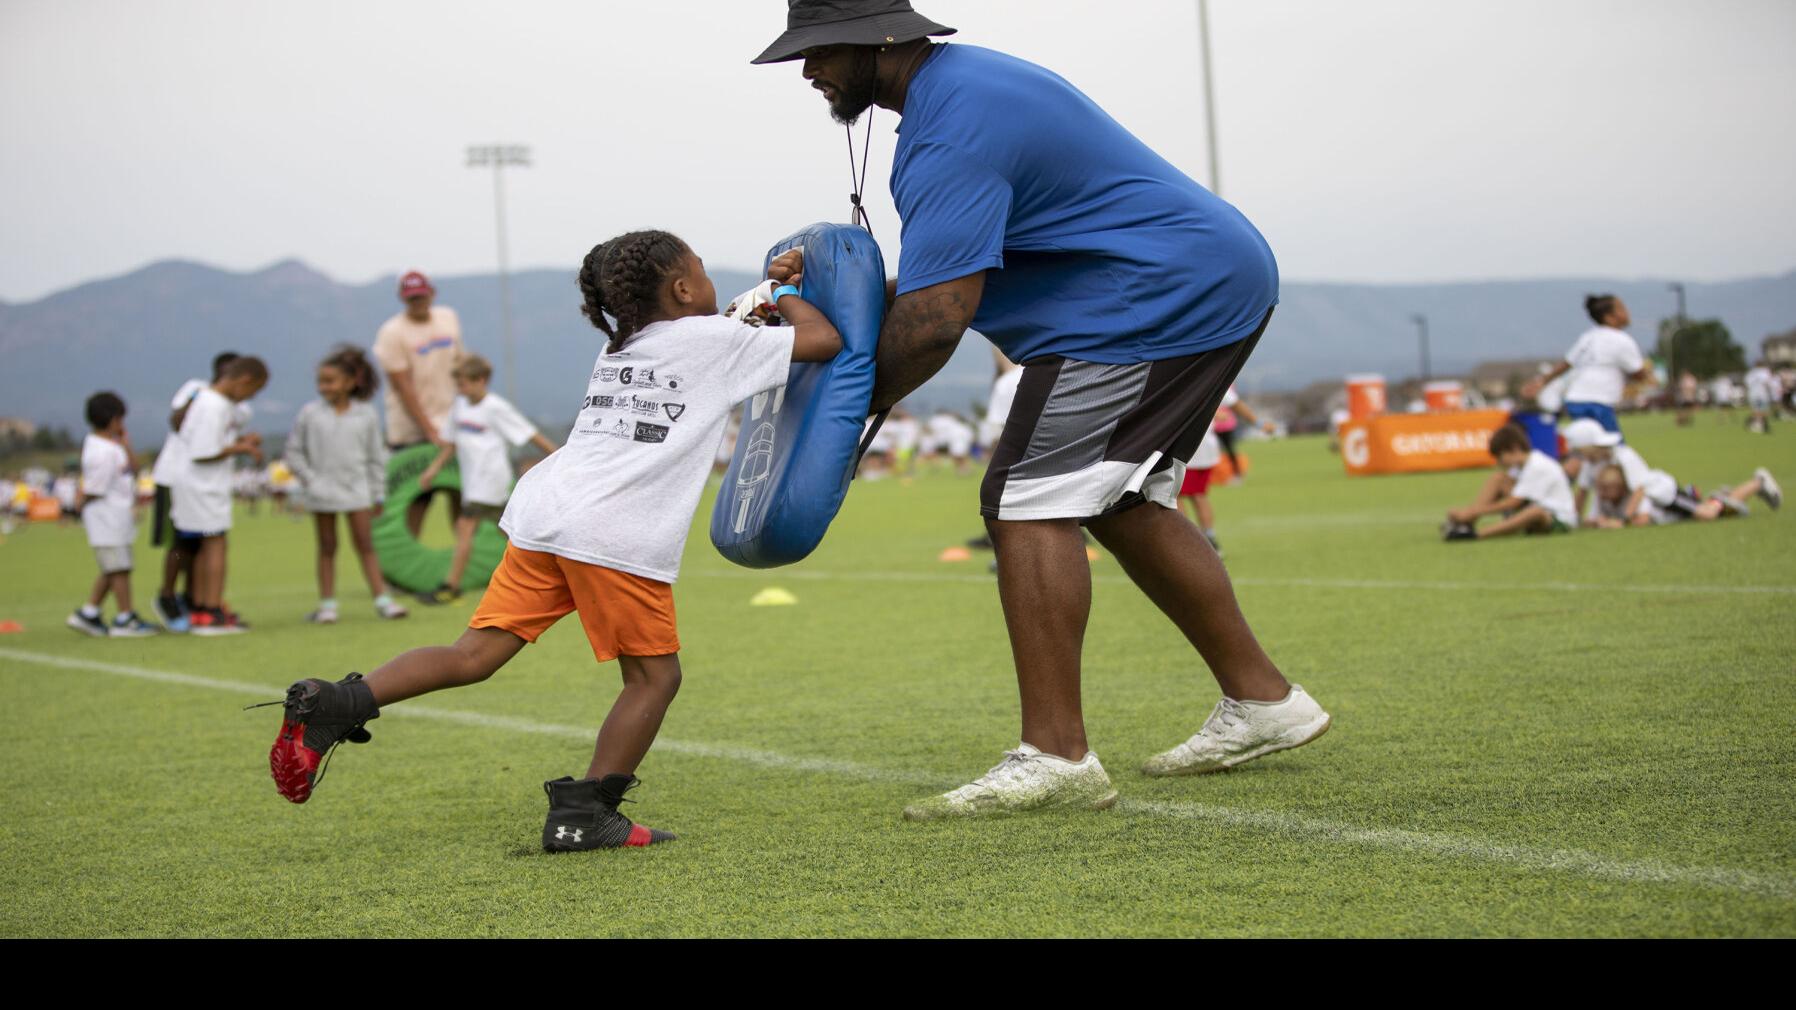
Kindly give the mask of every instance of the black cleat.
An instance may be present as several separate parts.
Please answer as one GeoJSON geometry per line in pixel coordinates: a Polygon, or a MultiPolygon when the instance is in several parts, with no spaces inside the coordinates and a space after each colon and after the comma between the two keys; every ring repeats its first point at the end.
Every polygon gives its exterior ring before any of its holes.
{"type": "Polygon", "coordinates": [[[543,848],[548,852],[579,851],[605,848],[638,847],[676,839],[672,833],[634,823],[617,810],[627,791],[640,783],[633,775],[613,774],[600,780],[563,778],[543,783],[551,808],[543,832],[543,848]]]}
{"type": "Polygon", "coordinates": [[[372,737],[363,725],[380,714],[369,689],[359,673],[353,673],[335,684],[312,678],[292,684],[285,699],[283,723],[270,753],[270,768],[280,794],[295,804],[306,802],[323,773],[329,754],[340,742],[367,743],[372,737]]]}

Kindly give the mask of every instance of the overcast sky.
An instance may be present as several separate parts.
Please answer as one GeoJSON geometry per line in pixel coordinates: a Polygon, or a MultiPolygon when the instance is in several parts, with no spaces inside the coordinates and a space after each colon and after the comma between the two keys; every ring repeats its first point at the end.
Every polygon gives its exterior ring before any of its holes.
{"type": "MultiPolygon", "coordinates": [[[[810,221],[845,217],[848,174],[845,138],[793,64],[753,68],[746,62],[784,28],[781,0],[445,2],[441,0],[0,0],[0,299],[17,302],[172,256],[248,270],[291,256],[353,283],[414,266],[446,275],[494,268],[491,174],[463,167],[466,144],[498,140],[531,145],[537,163],[508,177],[513,264],[574,269],[589,246],[629,227],[663,227],[683,235],[712,265],[752,266],[772,240],[810,221]]],[[[1605,275],[1714,279],[1781,272],[1796,266],[1796,3],[1789,0],[1352,0],[1211,0],[1223,192],[1268,235],[1287,279],[1382,281],[1605,275]]],[[[1195,0],[915,0],[919,11],[961,30],[954,40],[1008,51],[1060,72],[1192,177],[1207,182],[1195,0]]],[[[895,117],[876,109],[868,202],[891,264],[899,253],[887,182],[895,117]]]]}

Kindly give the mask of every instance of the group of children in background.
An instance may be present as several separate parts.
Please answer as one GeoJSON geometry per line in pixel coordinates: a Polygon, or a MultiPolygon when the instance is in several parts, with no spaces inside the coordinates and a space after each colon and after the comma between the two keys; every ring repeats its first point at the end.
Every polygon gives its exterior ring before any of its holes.
{"type": "MultiPolygon", "coordinates": [[[[260,435],[247,430],[252,414],[248,403],[269,381],[262,360],[227,352],[214,358],[212,378],[188,380],[172,399],[168,434],[154,464],[153,546],[166,547],[161,583],[153,605],[159,626],[136,613],[132,596],[136,463],[125,426],[126,404],[113,392],[96,393],[85,405],[91,431],[83,445],[77,510],[101,571],[88,600],[66,619],[70,628],[95,637],[145,637],[163,630],[205,636],[244,634],[250,627],[224,600],[237,456],[263,461],[260,435]],[[108,594],[114,598],[117,614],[109,623],[100,610],[108,594]]],[[[378,376],[362,350],[345,345],[335,349],[317,366],[318,399],[301,407],[284,450],[284,460],[298,485],[299,501],[315,520],[319,604],[305,619],[321,625],[340,620],[335,584],[339,515],[347,529],[380,619],[406,618],[408,610],[394,599],[375,553],[371,531],[385,499],[388,455],[379,418],[369,401],[378,387],[378,376]]],[[[481,357],[469,354],[456,367],[459,395],[451,412],[452,440],[447,442],[420,481],[427,489],[450,459],[461,456],[464,510],[455,523],[456,545],[447,582],[419,596],[432,604],[456,599],[479,521],[499,519],[513,480],[508,448],[531,441],[546,454],[556,449],[511,404],[486,390],[492,367],[481,357]]]]}
{"type": "Polygon", "coordinates": [[[1577,528],[1617,529],[1744,516],[1750,511],[1747,499],[1757,496],[1774,510],[1781,506],[1781,489],[1771,472],[1760,466],[1749,479],[1706,495],[1691,485],[1682,485],[1668,472],[1650,467],[1636,449],[1626,444],[1622,435],[1593,418],[1578,418],[1560,433],[1567,451],[1562,462],[1535,448],[1522,426],[1509,424],[1492,434],[1488,449],[1499,465],[1470,504],[1450,510],[1441,530],[1446,541],[1486,539],[1510,534],[1567,532],[1577,528]],[[1480,527],[1481,520],[1496,519],[1480,527]]]}

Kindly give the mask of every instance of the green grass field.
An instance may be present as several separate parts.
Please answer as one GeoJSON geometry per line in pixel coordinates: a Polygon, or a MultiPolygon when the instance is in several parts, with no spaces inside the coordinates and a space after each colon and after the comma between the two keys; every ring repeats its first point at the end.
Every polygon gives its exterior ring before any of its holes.
{"type": "MultiPolygon", "coordinates": [[[[1317,438],[1252,444],[1249,481],[1217,492],[1218,527],[1244,608],[1275,660],[1335,715],[1334,730],[1313,745],[1216,777],[1150,781],[1136,766],[1200,726],[1217,694],[1198,658],[1107,557],[1098,560],[1084,681],[1091,738],[1124,798],[1112,811],[919,826],[899,820],[904,802],[979,775],[1017,741],[1015,688],[994,587],[984,562],[940,563],[936,554],[978,532],[976,477],[859,484],[824,546],[803,566],[766,573],[732,568],[708,545],[702,509],[677,591],[686,679],[628,813],[682,837],[648,850],[548,856],[538,851],[545,779],[581,772],[616,685],[615,665],[595,667],[576,622],[566,621],[489,682],[388,708],[367,747],[343,747],[313,801],[295,808],[276,796],[265,764],[278,710],[239,711],[301,677],[370,669],[400,649],[454,638],[473,603],[377,622],[349,558],[340,558],[345,623],[317,628],[300,620],[312,603],[310,527],[273,516],[239,519],[229,597],[257,628],[242,638],[93,641],[61,627],[95,571],[80,528],[24,528],[0,543],[0,615],[27,628],[0,638],[0,751],[5,757],[1,930],[6,936],[1263,935],[1793,935],[1796,918],[1796,513],[1710,524],[1448,546],[1435,533],[1443,509],[1473,494],[1482,472],[1350,480],[1317,438]],[[750,608],[748,598],[767,585],[791,589],[798,606],[750,608]]],[[[1686,430],[1654,417],[1625,422],[1648,460],[1706,488],[1768,466],[1796,488],[1796,426],[1755,437],[1706,416],[1686,430]]],[[[154,557],[140,547],[137,593],[148,602],[154,557]]]]}

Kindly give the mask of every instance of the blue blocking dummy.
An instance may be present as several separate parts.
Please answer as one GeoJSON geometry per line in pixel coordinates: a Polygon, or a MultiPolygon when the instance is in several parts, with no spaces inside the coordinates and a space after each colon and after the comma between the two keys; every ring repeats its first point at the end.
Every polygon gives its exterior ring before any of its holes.
{"type": "Polygon", "coordinates": [[[818,223],[793,234],[772,247],[766,261],[796,247],[803,247],[804,261],[801,296],[825,314],[842,334],[843,350],[829,363],[793,363],[784,387],[756,395],[743,406],[739,437],[715,504],[710,527],[712,542],[726,559],[749,568],[768,568],[801,561],[817,546],[842,503],[855,468],[874,383],[875,350],[885,307],[885,272],[880,250],[868,232],[857,226],[818,223]]]}

